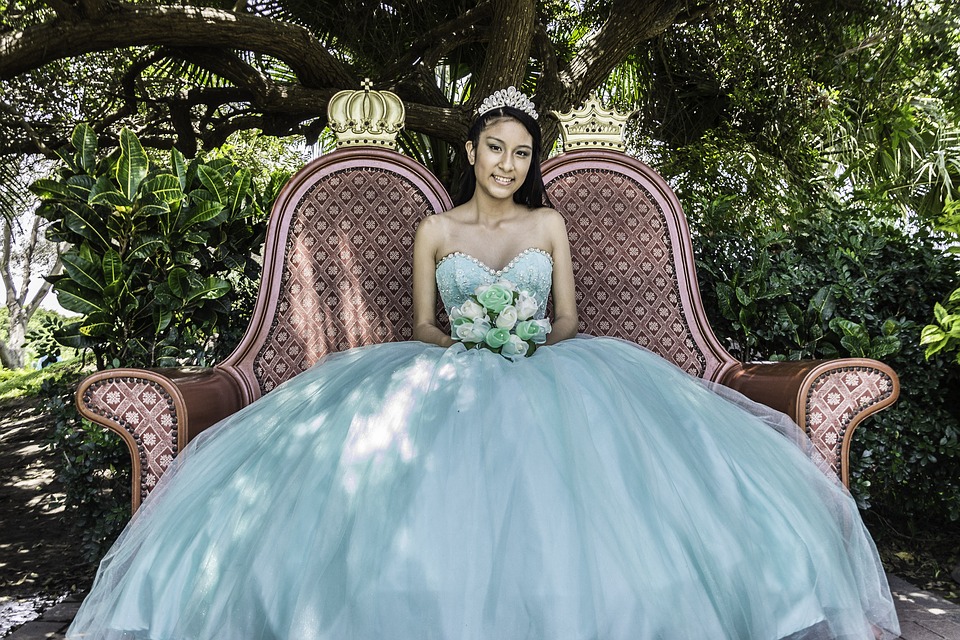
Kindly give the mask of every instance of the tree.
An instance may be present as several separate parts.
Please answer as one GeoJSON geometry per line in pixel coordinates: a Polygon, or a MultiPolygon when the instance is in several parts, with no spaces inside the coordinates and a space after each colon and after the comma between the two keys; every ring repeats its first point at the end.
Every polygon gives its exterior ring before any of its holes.
{"type": "MultiPolygon", "coordinates": [[[[21,87],[37,83],[37,74],[59,75],[59,84],[71,81],[57,61],[89,55],[116,52],[108,59],[113,72],[100,75],[112,79],[93,126],[98,133],[133,117],[140,121],[138,136],[147,146],[167,147],[175,145],[189,157],[200,147],[217,147],[235,130],[257,128],[270,135],[302,134],[314,140],[325,124],[325,104],[337,90],[358,88],[364,75],[373,78],[375,87],[395,90],[406,103],[408,129],[459,145],[479,100],[497,88],[513,85],[536,89],[536,101],[542,110],[568,108],[586,97],[640,44],[709,8],[716,0],[620,0],[590,3],[582,9],[569,2],[522,0],[467,0],[402,3],[277,0],[271,2],[205,6],[195,2],[147,4],[91,0],[74,4],[57,0],[21,6],[14,0],[7,0],[0,39],[0,77],[12,88],[4,112],[16,137],[7,143],[7,151],[36,150],[38,141],[50,148],[64,146],[71,123],[49,122],[28,114],[43,113],[37,97],[21,87]],[[447,67],[448,86],[437,84],[439,66],[447,67]]],[[[554,138],[556,124],[548,123],[548,139],[554,138]]]]}
{"type": "MultiPolygon", "coordinates": [[[[0,276],[3,282],[8,325],[6,343],[0,343],[0,362],[5,368],[16,369],[24,366],[25,354],[24,346],[28,323],[52,287],[49,281],[36,282],[37,277],[57,274],[61,267],[60,246],[44,238],[45,220],[27,211],[28,201],[26,197],[20,197],[21,202],[26,206],[14,217],[0,217],[0,276]]],[[[37,177],[37,166],[43,159],[25,158],[20,166],[21,170],[18,174],[20,194],[29,194],[26,183],[30,176],[37,177]]]]}

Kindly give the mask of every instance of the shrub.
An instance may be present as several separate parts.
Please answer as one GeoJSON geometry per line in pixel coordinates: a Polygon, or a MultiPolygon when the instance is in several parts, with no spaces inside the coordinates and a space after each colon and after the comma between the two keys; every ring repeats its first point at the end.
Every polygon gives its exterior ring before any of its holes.
{"type": "Polygon", "coordinates": [[[935,521],[960,520],[960,408],[960,372],[939,355],[927,362],[917,339],[932,307],[950,292],[960,270],[960,259],[943,254],[938,238],[920,233],[909,234],[896,226],[848,211],[820,211],[794,223],[789,231],[767,233],[753,239],[716,221],[709,210],[696,221],[700,282],[715,332],[742,359],[786,359],[861,356],[883,359],[897,371],[902,383],[901,401],[856,432],[851,455],[852,490],[863,508],[869,506],[902,518],[935,521]]]}
{"type": "Polygon", "coordinates": [[[71,152],[62,153],[58,178],[38,180],[30,187],[43,200],[37,214],[51,221],[46,234],[53,241],[66,243],[72,247],[63,254],[64,274],[50,278],[62,307],[83,315],[56,334],[61,344],[94,350],[100,369],[112,362],[126,366],[163,366],[210,361],[231,351],[222,338],[234,339],[246,326],[251,308],[248,294],[238,283],[259,279],[260,265],[255,259],[264,240],[267,211],[288,174],[278,171],[260,192],[249,171],[224,158],[187,160],[174,148],[165,164],[151,163],[135,135],[124,128],[120,136],[120,150],[98,159],[97,138],[89,127],[80,124],[73,133],[71,152]]]}
{"type": "Polygon", "coordinates": [[[62,484],[65,495],[63,521],[76,535],[85,559],[92,563],[99,560],[122,530],[130,516],[130,461],[127,449],[119,436],[80,418],[74,403],[74,393],[82,373],[76,368],[64,369],[62,375],[45,380],[40,391],[44,398],[45,412],[53,422],[53,429],[48,446],[55,451],[60,462],[57,472],[57,480],[62,484]]]}

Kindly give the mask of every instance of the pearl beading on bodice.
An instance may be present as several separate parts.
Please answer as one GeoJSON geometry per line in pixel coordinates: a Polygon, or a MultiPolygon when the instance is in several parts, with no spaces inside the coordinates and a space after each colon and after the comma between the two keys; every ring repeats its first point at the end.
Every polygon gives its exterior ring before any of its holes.
{"type": "Polygon", "coordinates": [[[507,279],[536,298],[539,304],[538,318],[544,316],[552,282],[553,259],[549,253],[539,248],[528,248],[516,256],[503,269],[495,270],[469,254],[459,251],[448,254],[437,263],[436,272],[437,285],[446,310],[463,303],[475,290],[480,284],[489,284],[502,278],[507,279]]]}

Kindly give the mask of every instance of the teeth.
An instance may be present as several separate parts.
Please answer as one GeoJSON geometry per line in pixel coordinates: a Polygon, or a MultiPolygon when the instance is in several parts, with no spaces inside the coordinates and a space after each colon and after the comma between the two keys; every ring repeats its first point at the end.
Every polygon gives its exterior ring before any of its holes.
{"type": "Polygon", "coordinates": [[[513,181],[512,180],[511,178],[506,178],[497,176],[493,176],[495,180],[496,181],[501,184],[508,184],[513,181]]]}

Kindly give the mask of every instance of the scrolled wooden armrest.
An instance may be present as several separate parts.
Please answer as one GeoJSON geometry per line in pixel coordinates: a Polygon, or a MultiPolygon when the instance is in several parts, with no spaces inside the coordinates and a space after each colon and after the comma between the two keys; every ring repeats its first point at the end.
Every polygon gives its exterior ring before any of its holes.
{"type": "Polygon", "coordinates": [[[802,427],[845,485],[849,485],[849,450],[853,432],[864,419],[893,403],[899,395],[899,379],[890,367],[878,361],[865,358],[749,363],[739,363],[725,374],[719,382],[740,392],[751,399],[787,414],[802,427]]]}
{"type": "Polygon", "coordinates": [[[113,369],[98,372],[84,379],[79,386],[76,395],[77,406],[84,417],[121,435],[130,452],[132,465],[132,508],[134,512],[181,449],[199,432],[243,407],[241,392],[232,377],[216,369],[191,367],[166,369],[113,369]]]}

